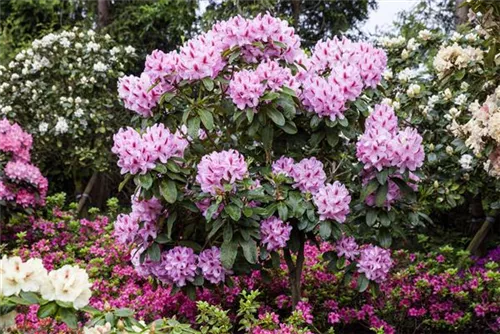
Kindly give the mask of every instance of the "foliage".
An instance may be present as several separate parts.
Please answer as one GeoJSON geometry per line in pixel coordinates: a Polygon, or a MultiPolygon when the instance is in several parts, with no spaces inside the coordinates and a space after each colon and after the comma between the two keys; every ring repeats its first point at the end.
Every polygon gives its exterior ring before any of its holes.
{"type": "MultiPolygon", "coordinates": [[[[45,35],[42,39],[33,41],[31,47],[20,52],[8,66],[0,68],[2,83],[0,87],[0,112],[3,117],[14,119],[27,131],[36,136],[33,149],[33,159],[47,175],[53,181],[52,186],[65,185],[64,181],[70,180],[77,184],[93,171],[105,171],[109,169],[111,156],[108,151],[111,135],[118,128],[129,121],[130,117],[121,111],[121,107],[115,97],[117,78],[132,67],[135,53],[132,47],[124,47],[117,44],[107,35],[98,34],[91,30],[76,29],[45,35]]],[[[73,184],[66,184],[70,190],[73,184]]]]}
{"type": "Polygon", "coordinates": [[[138,1],[118,1],[113,4],[110,9],[110,24],[103,29],[112,36],[120,43],[134,46],[140,52],[148,53],[155,49],[170,50],[183,42],[185,38],[189,37],[192,30],[193,30],[196,17],[195,13],[198,6],[198,2],[193,0],[184,1],[180,0],[162,0],[156,1],[150,0],[146,1],[140,0],[138,1]]]}
{"type": "Polygon", "coordinates": [[[86,18],[90,14],[89,9],[84,1],[77,0],[73,1],[51,0],[29,0],[23,1],[8,0],[0,2],[0,42],[2,45],[0,52],[0,63],[5,64],[11,59],[23,48],[27,46],[34,40],[42,37],[48,33],[62,29],[72,25],[85,25],[86,18]]]}

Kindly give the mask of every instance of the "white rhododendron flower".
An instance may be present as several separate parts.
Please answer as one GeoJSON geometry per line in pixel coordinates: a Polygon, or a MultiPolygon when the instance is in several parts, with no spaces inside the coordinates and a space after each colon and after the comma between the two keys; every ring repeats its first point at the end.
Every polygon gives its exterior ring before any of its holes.
{"type": "Polygon", "coordinates": [[[472,165],[473,159],[472,155],[467,154],[463,154],[465,155],[462,155],[459,161],[461,168],[467,171],[473,170],[472,169],[472,165]]]}
{"type": "Polygon", "coordinates": [[[48,284],[45,284],[41,289],[42,298],[52,301],[52,300],[56,300],[73,303],[74,309],[80,309],[88,305],[91,295],[90,284],[88,275],[85,270],[75,266],[66,265],[59,269],[51,271],[48,275],[48,284]]]}
{"type": "Polygon", "coordinates": [[[54,130],[56,134],[63,134],[67,132],[69,128],[69,126],[65,118],[63,117],[58,117],[58,120],[55,126],[54,130]]]}
{"type": "Polygon", "coordinates": [[[24,263],[20,257],[10,257],[12,258],[3,257],[0,261],[0,274],[1,278],[0,283],[0,295],[6,296],[17,295],[22,291],[29,292],[37,292],[43,284],[44,285],[47,279],[47,272],[40,259],[31,259],[24,263]]]}

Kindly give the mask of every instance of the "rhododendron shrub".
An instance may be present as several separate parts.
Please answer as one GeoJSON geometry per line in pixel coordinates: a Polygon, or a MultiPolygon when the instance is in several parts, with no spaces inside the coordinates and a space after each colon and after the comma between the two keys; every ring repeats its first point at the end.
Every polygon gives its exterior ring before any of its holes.
{"type": "Polygon", "coordinates": [[[4,66],[0,66],[0,118],[6,117],[17,122],[27,131],[37,137],[33,144],[33,161],[52,179],[54,188],[68,191],[74,187],[83,187],[87,177],[94,171],[106,171],[115,164],[109,151],[112,134],[130,121],[130,115],[123,113],[119,101],[115,98],[116,80],[126,72],[131,70],[136,56],[134,47],[118,45],[110,36],[76,27],[72,29],[48,34],[34,41],[4,66]]]}
{"type": "MultiPolygon", "coordinates": [[[[115,224],[115,238],[132,249],[132,261],[138,273],[181,288],[194,297],[196,287],[230,283],[228,277],[274,266],[282,253],[289,270],[289,281],[295,307],[299,304],[301,292],[301,273],[305,262],[304,249],[307,240],[338,240],[350,222],[349,215],[355,194],[349,189],[352,166],[347,159],[362,168],[352,156],[341,161],[341,152],[354,149],[352,140],[361,131],[360,116],[369,116],[368,103],[387,63],[385,52],[369,44],[336,38],[318,42],[309,54],[300,47],[300,38],[286,22],[266,14],[250,19],[238,17],[215,24],[212,29],[188,41],[177,50],[167,53],[157,50],[147,56],[143,73],[138,76],[125,76],[119,80],[118,94],[126,107],[143,118],[141,125],[120,130],[114,137],[113,151],[127,183],[132,178],[137,186],[133,201],[141,203],[142,215],[135,203],[130,214],[118,217],[115,224]]],[[[421,164],[420,136],[412,129],[398,131],[397,124],[387,131],[394,152],[390,162],[396,182],[402,184],[408,181],[407,170],[415,171],[421,164]]],[[[380,281],[386,275],[391,263],[389,253],[373,245],[360,248],[361,271],[362,289],[367,289],[369,280],[380,281]]],[[[364,158],[376,160],[377,152],[365,150],[364,158]]],[[[378,128],[378,116],[373,116],[373,127],[378,128]]],[[[375,168],[374,176],[383,170],[375,168]]],[[[402,196],[392,196],[391,202],[402,196]]],[[[348,270],[357,271],[354,264],[348,270]]]]}
{"type": "MultiPolygon", "coordinates": [[[[412,229],[429,227],[427,234],[440,231],[434,226],[429,225],[429,220],[416,211],[424,212],[440,227],[446,227],[443,236],[448,239],[450,228],[473,241],[473,230],[479,230],[480,224],[498,218],[498,193],[500,185],[496,176],[498,161],[498,143],[496,139],[498,106],[499,67],[492,50],[497,43],[499,33],[488,22],[497,22],[499,17],[493,6],[484,6],[484,1],[471,1],[468,7],[481,12],[470,12],[470,21],[456,27],[456,30],[446,33],[437,27],[422,29],[420,23],[407,22],[408,27],[401,30],[401,35],[382,37],[380,43],[388,55],[388,65],[383,77],[380,102],[391,106],[399,118],[400,127],[415,127],[422,136],[422,142],[426,155],[425,162],[420,172],[414,173],[420,180],[415,179],[410,186],[415,187],[418,182],[419,200],[413,207],[415,211],[405,216],[408,224],[412,229]],[[419,28],[413,30],[413,23],[419,28]]],[[[397,196],[396,187],[389,185],[388,196],[397,196]]],[[[492,233],[486,242],[494,240],[492,233]]],[[[477,245],[469,249],[477,251],[477,245]]]]}
{"type": "Polygon", "coordinates": [[[0,222],[4,225],[7,218],[8,211],[23,209],[32,209],[45,204],[45,199],[48,189],[48,181],[41,173],[39,169],[31,163],[31,158],[30,154],[33,140],[31,135],[26,132],[16,123],[12,123],[5,119],[0,119],[0,222]]]}

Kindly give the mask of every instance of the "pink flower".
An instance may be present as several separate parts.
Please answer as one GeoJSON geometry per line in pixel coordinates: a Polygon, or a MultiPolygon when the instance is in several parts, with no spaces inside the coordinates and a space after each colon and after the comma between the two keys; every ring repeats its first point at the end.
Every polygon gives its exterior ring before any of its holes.
{"type": "Polygon", "coordinates": [[[30,159],[30,152],[32,145],[32,136],[26,132],[16,123],[11,125],[9,121],[5,118],[0,120],[0,151],[12,154],[12,159],[16,160],[29,161],[30,159]]]}
{"type": "Polygon", "coordinates": [[[407,128],[403,131],[400,131],[391,144],[392,149],[394,152],[393,165],[399,167],[401,172],[407,169],[413,171],[422,166],[425,157],[424,150],[422,143],[422,138],[415,129],[407,128]]]}
{"type": "Polygon", "coordinates": [[[294,168],[295,162],[293,158],[282,156],[272,164],[272,172],[275,174],[283,174],[288,177],[291,176],[293,168],[294,168]]]}
{"type": "Polygon", "coordinates": [[[214,284],[224,282],[227,271],[222,265],[220,258],[220,249],[214,246],[201,252],[198,257],[198,267],[200,268],[204,278],[214,284]]]}
{"type": "Polygon", "coordinates": [[[354,260],[359,254],[359,247],[354,238],[353,237],[349,237],[343,236],[342,238],[335,243],[335,248],[336,252],[339,257],[345,256],[344,257],[349,260],[354,260]]]}
{"type": "Polygon", "coordinates": [[[393,159],[393,151],[392,140],[393,136],[386,130],[383,128],[370,128],[365,131],[365,133],[361,136],[356,145],[357,150],[356,153],[357,158],[363,163],[365,169],[375,168],[379,171],[386,167],[390,167],[393,159]]]}
{"type": "Polygon", "coordinates": [[[371,245],[368,245],[360,249],[360,257],[357,264],[358,272],[363,273],[370,280],[372,280],[378,283],[382,282],[388,275],[389,271],[393,264],[391,257],[390,251],[379,247],[371,245]]]}
{"type": "Polygon", "coordinates": [[[268,251],[273,251],[285,247],[288,240],[289,240],[292,227],[288,223],[284,223],[281,219],[273,216],[269,218],[265,219],[261,221],[261,243],[266,247],[268,251]]]}
{"type": "Polygon", "coordinates": [[[154,222],[162,215],[163,211],[163,207],[160,200],[155,197],[150,198],[152,199],[147,199],[139,200],[136,196],[132,196],[132,215],[142,222],[154,222]]]}
{"type": "Polygon", "coordinates": [[[355,101],[357,97],[361,94],[363,87],[363,82],[359,73],[359,69],[351,65],[345,64],[333,66],[331,76],[333,81],[339,86],[342,93],[345,96],[346,100],[355,101]]]}
{"type": "Polygon", "coordinates": [[[290,69],[288,68],[281,67],[277,61],[265,61],[260,63],[254,73],[259,77],[260,82],[265,82],[265,86],[271,91],[275,91],[286,85],[287,81],[292,80],[292,74],[290,69]]]}
{"type": "Polygon", "coordinates": [[[152,126],[147,128],[146,132],[142,137],[144,144],[154,160],[159,160],[163,163],[165,163],[172,157],[183,157],[185,149],[189,146],[189,142],[178,132],[174,134],[162,124],[155,124],[152,126]]]}
{"type": "Polygon", "coordinates": [[[111,150],[114,153],[118,155],[118,165],[121,169],[122,174],[128,173],[133,174],[138,174],[136,173],[144,174],[149,170],[155,167],[155,155],[146,144],[139,133],[129,126],[127,129],[121,129],[113,136],[114,144],[111,150]]]}
{"type": "Polygon", "coordinates": [[[212,194],[214,196],[221,192],[224,192],[224,184],[228,184],[232,185],[237,181],[243,180],[248,175],[248,167],[243,156],[237,151],[232,149],[227,151],[216,152],[203,156],[197,167],[198,172],[196,178],[196,180],[200,185],[203,192],[212,194]]]}
{"type": "Polygon", "coordinates": [[[319,189],[313,196],[313,200],[318,209],[318,212],[320,216],[320,220],[325,220],[329,219],[334,220],[340,223],[344,222],[349,211],[349,205],[351,198],[348,191],[344,185],[337,181],[332,184],[327,184],[319,189]]]}
{"type": "Polygon", "coordinates": [[[246,108],[254,108],[258,105],[260,97],[261,97],[265,90],[265,86],[261,82],[259,75],[255,71],[243,70],[242,71],[234,73],[234,78],[230,81],[228,93],[233,102],[239,109],[243,110],[246,108]]]}
{"type": "Polygon", "coordinates": [[[136,238],[139,227],[138,219],[132,215],[128,215],[120,214],[117,218],[114,224],[114,233],[113,233],[115,237],[118,242],[125,245],[132,244],[136,238]]]}
{"type": "Polygon", "coordinates": [[[119,98],[123,100],[125,108],[134,111],[143,117],[150,117],[152,114],[152,110],[157,104],[161,96],[169,87],[164,87],[160,84],[150,89],[156,82],[146,73],[142,73],[140,77],[132,76],[125,76],[119,79],[118,84],[118,88],[119,98]]]}
{"type": "Polygon", "coordinates": [[[327,117],[334,121],[338,118],[344,118],[343,112],[345,108],[346,97],[343,93],[343,89],[333,80],[334,76],[332,76],[326,79],[318,75],[312,75],[303,81],[303,88],[301,96],[304,107],[308,110],[315,113],[320,117],[327,117]]]}
{"type": "Polygon", "coordinates": [[[390,134],[395,135],[398,129],[398,120],[392,107],[385,104],[375,105],[374,111],[369,115],[365,122],[365,129],[369,130],[374,129],[378,129],[382,128],[388,131],[390,134]]]}
{"type": "Polygon", "coordinates": [[[294,165],[291,175],[295,182],[294,187],[299,189],[303,192],[308,192],[315,193],[323,186],[326,179],[326,175],[323,169],[323,164],[318,160],[314,157],[310,158],[304,159],[294,165]]]}
{"type": "MultiPolygon", "coordinates": [[[[144,71],[154,82],[158,79],[166,85],[168,85],[179,81],[177,73],[179,66],[180,58],[177,52],[173,51],[166,54],[160,50],[154,50],[151,54],[146,57],[145,67],[144,71]]],[[[167,89],[172,91],[173,88],[167,89]]],[[[164,86],[165,88],[168,86],[164,86]]]]}
{"type": "Polygon", "coordinates": [[[167,252],[164,260],[162,264],[163,264],[166,271],[166,276],[175,284],[180,287],[185,286],[189,282],[193,282],[196,275],[196,262],[197,258],[192,249],[187,247],[177,246],[167,252]]]}
{"type": "Polygon", "coordinates": [[[179,51],[179,57],[180,61],[179,66],[179,75],[182,79],[193,80],[203,79],[207,77],[214,78],[218,75],[219,71],[224,67],[225,63],[221,55],[222,51],[220,48],[220,41],[217,35],[210,31],[208,32],[188,41],[179,51]]]}

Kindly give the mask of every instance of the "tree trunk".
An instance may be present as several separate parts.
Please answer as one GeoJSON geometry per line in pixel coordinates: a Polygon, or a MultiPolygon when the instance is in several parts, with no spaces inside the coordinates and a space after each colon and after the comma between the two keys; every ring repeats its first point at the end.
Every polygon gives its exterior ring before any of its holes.
{"type": "Polygon", "coordinates": [[[495,221],[496,220],[492,217],[486,217],[486,218],[481,227],[477,232],[470,243],[467,249],[471,254],[475,255],[479,255],[479,248],[483,242],[486,238],[495,221]]]}
{"type": "Polygon", "coordinates": [[[468,12],[469,6],[465,6],[461,5],[467,1],[465,0],[456,0],[455,5],[455,26],[457,26],[466,23],[468,20],[468,12]]]}
{"type": "Polygon", "coordinates": [[[77,211],[77,215],[80,215],[89,197],[89,195],[93,188],[96,182],[98,177],[98,173],[94,172],[81,197],[78,204],[77,211]]]}
{"type": "Polygon", "coordinates": [[[292,7],[292,11],[293,25],[296,31],[298,30],[300,21],[300,9],[301,5],[300,0],[292,0],[291,5],[292,7]]]}
{"type": "Polygon", "coordinates": [[[97,7],[98,5],[98,20],[97,24],[98,28],[102,28],[108,25],[109,23],[109,0],[98,0],[97,7]]]}
{"type": "Polygon", "coordinates": [[[294,264],[291,253],[290,249],[285,249],[284,252],[285,261],[287,265],[288,269],[290,287],[292,296],[292,309],[295,309],[297,305],[301,300],[302,296],[301,289],[301,280],[304,262],[305,235],[302,233],[300,233],[299,248],[296,260],[294,264]]]}

